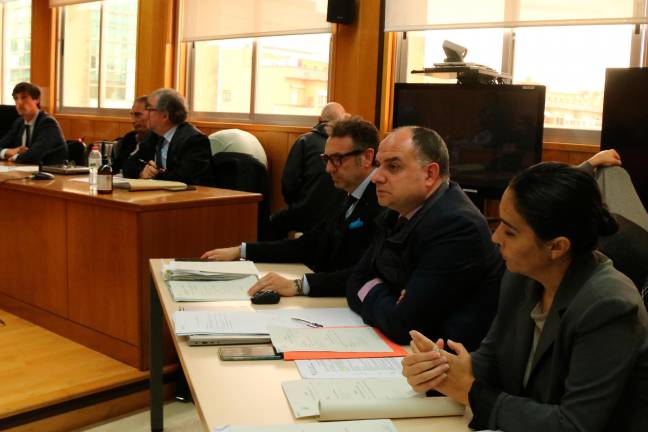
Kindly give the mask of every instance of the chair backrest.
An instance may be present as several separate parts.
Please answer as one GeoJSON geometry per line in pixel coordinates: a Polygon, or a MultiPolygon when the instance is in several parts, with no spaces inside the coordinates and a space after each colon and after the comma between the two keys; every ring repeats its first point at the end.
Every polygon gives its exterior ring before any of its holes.
{"type": "Polygon", "coordinates": [[[619,166],[597,168],[596,179],[600,187],[603,200],[611,212],[618,214],[631,221],[648,231],[648,213],[644,207],[638,195],[628,172],[623,168],[619,166]]]}
{"type": "Polygon", "coordinates": [[[212,171],[212,178],[210,182],[210,186],[249,192],[255,192],[263,195],[263,200],[259,203],[258,220],[258,238],[261,240],[266,237],[270,206],[270,196],[269,177],[266,167],[259,161],[249,154],[233,152],[222,152],[214,154],[211,159],[212,171]]]}
{"type": "MultiPolygon", "coordinates": [[[[601,237],[599,243],[599,250],[612,260],[616,269],[628,276],[634,283],[642,295],[646,294],[643,290],[648,282],[648,232],[632,221],[618,214],[613,214],[619,225],[619,230],[615,233],[609,236],[601,237]]],[[[644,297],[644,302],[648,301],[648,298],[644,297]]]]}
{"type": "Polygon", "coordinates": [[[76,140],[67,140],[66,142],[68,154],[68,160],[74,162],[76,166],[87,165],[87,161],[86,148],[83,142],[76,140]]]}

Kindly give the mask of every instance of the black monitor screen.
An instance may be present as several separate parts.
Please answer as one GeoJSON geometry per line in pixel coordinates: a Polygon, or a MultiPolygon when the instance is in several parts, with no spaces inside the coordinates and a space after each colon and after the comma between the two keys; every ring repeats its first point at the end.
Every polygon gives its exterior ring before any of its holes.
{"type": "Polygon", "coordinates": [[[15,120],[18,118],[18,114],[16,110],[14,105],[0,105],[0,138],[4,136],[11,128],[15,120]]]}
{"type": "Polygon", "coordinates": [[[606,70],[601,137],[601,149],[608,149],[615,148],[620,153],[623,165],[630,175],[634,185],[643,203],[644,207],[648,208],[648,68],[611,68],[606,70]]]}
{"type": "Polygon", "coordinates": [[[393,127],[415,125],[428,127],[437,131],[444,139],[449,149],[451,178],[467,190],[472,189],[486,197],[499,198],[512,176],[521,170],[541,160],[545,94],[545,86],[440,84],[396,84],[394,98],[393,127]]]}

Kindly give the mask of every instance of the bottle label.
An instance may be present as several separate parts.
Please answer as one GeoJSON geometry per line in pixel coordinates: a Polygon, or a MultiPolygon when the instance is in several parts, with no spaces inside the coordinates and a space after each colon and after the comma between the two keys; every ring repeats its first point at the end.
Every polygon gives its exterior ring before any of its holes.
{"type": "Polygon", "coordinates": [[[103,175],[99,174],[97,177],[97,190],[100,191],[112,191],[113,189],[113,182],[112,175],[103,175]]]}

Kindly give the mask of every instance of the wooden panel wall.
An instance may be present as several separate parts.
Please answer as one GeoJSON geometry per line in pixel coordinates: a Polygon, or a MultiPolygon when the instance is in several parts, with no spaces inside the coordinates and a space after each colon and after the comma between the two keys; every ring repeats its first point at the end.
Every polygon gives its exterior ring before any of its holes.
{"type": "Polygon", "coordinates": [[[357,11],[355,23],[350,25],[336,25],[333,36],[333,49],[331,67],[331,90],[330,99],[341,103],[348,112],[360,115],[369,121],[376,122],[375,113],[377,101],[378,72],[382,66],[379,62],[379,49],[382,36],[380,32],[380,6],[381,0],[362,0],[356,2],[357,11]]]}

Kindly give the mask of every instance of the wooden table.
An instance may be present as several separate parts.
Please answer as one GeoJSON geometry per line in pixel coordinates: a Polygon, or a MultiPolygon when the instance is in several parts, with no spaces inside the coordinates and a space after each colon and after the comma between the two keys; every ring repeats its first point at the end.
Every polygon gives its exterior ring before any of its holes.
{"type": "MultiPolygon", "coordinates": [[[[293,362],[280,360],[272,361],[249,361],[221,362],[218,356],[218,346],[189,347],[184,337],[173,336],[173,341],[191,390],[194,401],[205,430],[210,431],[215,427],[228,424],[247,425],[280,425],[313,420],[295,420],[281,388],[281,382],[301,378],[293,362]]],[[[162,260],[151,260],[151,360],[151,431],[163,431],[162,368],[162,344],[158,343],[163,327],[162,315],[172,329],[172,316],[180,304],[174,302],[161,275],[162,260]]],[[[434,430],[449,432],[462,432],[469,431],[466,420],[462,417],[448,417],[394,420],[398,432],[427,432],[434,430]]],[[[279,305],[253,306],[258,309],[281,307],[346,307],[345,298],[323,298],[293,297],[281,299],[279,305]]],[[[256,264],[260,272],[274,271],[290,275],[302,275],[308,268],[297,264],[256,264]]],[[[252,309],[250,302],[218,302],[218,307],[246,307],[252,309]]],[[[214,303],[192,303],[191,307],[214,306],[214,303]]]]}
{"type": "Polygon", "coordinates": [[[256,239],[257,207],[262,195],[203,187],[181,192],[154,191],[138,192],[116,190],[110,195],[93,195],[87,183],[79,182],[68,176],[57,176],[54,180],[38,181],[27,179],[9,180],[0,184],[0,264],[0,307],[64,336],[140,369],[148,368],[148,324],[149,320],[148,259],[163,257],[196,257],[209,248],[224,247],[256,239]]]}

